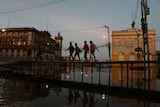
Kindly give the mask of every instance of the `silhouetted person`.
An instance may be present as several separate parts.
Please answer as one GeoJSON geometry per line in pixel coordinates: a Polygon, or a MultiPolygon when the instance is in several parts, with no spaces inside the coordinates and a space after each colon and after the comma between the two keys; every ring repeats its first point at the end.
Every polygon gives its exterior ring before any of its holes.
{"type": "Polygon", "coordinates": [[[80,99],[80,96],[79,91],[74,89],[74,103],[76,103],[78,99],[79,97],[80,99]]]}
{"type": "Polygon", "coordinates": [[[98,52],[99,51],[95,44],[91,41],[90,42],[90,59],[91,61],[93,55],[94,60],[96,60],[95,53],[94,55],[96,48],[98,52]]]}
{"type": "Polygon", "coordinates": [[[69,94],[68,97],[66,97],[68,101],[68,103],[70,106],[73,100],[73,96],[72,89],[68,89],[69,94]]]}
{"type": "Polygon", "coordinates": [[[72,57],[72,61],[74,58],[73,56],[74,48],[72,44],[72,42],[70,42],[70,46],[68,47],[69,48],[64,51],[70,50],[69,51],[69,59],[70,61],[72,57]]]}
{"type": "Polygon", "coordinates": [[[40,62],[42,58],[41,53],[42,55],[42,50],[39,45],[38,48],[36,57],[36,61],[37,61],[39,57],[40,60],[40,62]]]}
{"type": "Polygon", "coordinates": [[[31,55],[32,51],[31,46],[27,46],[27,50],[26,48],[27,52],[27,59],[30,60],[31,59],[31,55]]]}
{"type": "Polygon", "coordinates": [[[94,93],[90,93],[89,106],[90,107],[95,107],[93,106],[97,103],[98,99],[94,100],[94,93]]]}
{"type": "Polygon", "coordinates": [[[89,45],[88,47],[87,41],[84,41],[84,46],[82,50],[83,51],[84,49],[84,55],[85,61],[88,61],[87,54],[89,50],[89,45]]]}
{"type": "Polygon", "coordinates": [[[79,61],[80,60],[80,56],[79,55],[81,51],[76,42],[75,45],[75,50],[74,59],[74,61],[77,55],[78,57],[79,61]]]}
{"type": "Polygon", "coordinates": [[[87,96],[86,91],[84,91],[83,94],[83,99],[81,96],[81,99],[83,103],[83,107],[87,107],[86,106],[88,102],[88,94],[87,96]]]}

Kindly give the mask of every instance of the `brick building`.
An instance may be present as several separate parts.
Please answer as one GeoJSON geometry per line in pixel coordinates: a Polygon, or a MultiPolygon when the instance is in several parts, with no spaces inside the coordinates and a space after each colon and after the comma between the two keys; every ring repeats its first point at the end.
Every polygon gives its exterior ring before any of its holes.
{"type": "MultiPolygon", "coordinates": [[[[23,27],[25,28],[10,28],[0,29],[0,56],[4,58],[12,58],[10,57],[20,60],[26,60],[27,56],[27,54],[29,51],[30,49],[30,55],[28,59],[33,60],[35,60],[38,51],[38,47],[41,48],[42,53],[41,54],[42,60],[53,60],[57,59],[61,57],[61,50],[62,42],[62,38],[60,42],[56,42],[60,40],[55,40],[51,38],[51,34],[47,31],[40,31],[34,28],[29,28],[23,27]]],[[[60,36],[60,32],[58,35],[60,36]]]]}

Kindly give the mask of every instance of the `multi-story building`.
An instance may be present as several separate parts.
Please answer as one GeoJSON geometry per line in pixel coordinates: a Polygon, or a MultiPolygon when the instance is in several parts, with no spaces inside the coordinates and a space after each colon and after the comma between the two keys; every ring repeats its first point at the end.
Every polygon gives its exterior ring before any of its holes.
{"type": "MultiPolygon", "coordinates": [[[[134,50],[139,47],[143,49],[143,41],[142,30],[138,29],[132,29],[132,28],[130,29],[117,31],[113,31],[112,34],[112,61],[133,61],[138,60],[137,53],[138,52],[134,50]]],[[[150,60],[156,60],[156,31],[154,30],[148,30],[148,34],[149,48],[150,56],[150,60]]],[[[141,59],[139,60],[143,60],[142,53],[141,51],[140,56],[142,57],[138,57],[141,59]]]]}
{"type": "MultiPolygon", "coordinates": [[[[144,56],[143,47],[143,33],[141,29],[136,28],[129,28],[131,29],[116,31],[112,31],[112,61],[142,61],[144,60],[144,56]]],[[[148,67],[146,71],[140,70],[140,66],[142,68],[144,68],[144,63],[131,65],[123,64],[122,66],[119,62],[119,64],[115,64],[112,66],[120,66],[118,67],[112,67],[112,79],[116,80],[111,82],[116,85],[116,84],[118,85],[120,81],[118,80],[122,80],[125,81],[126,79],[133,80],[137,80],[137,82],[139,82],[139,80],[143,81],[144,79],[144,77],[145,75],[147,80],[148,78],[148,67]],[[123,68],[120,67],[123,66],[123,68]],[[134,69],[131,69],[132,68],[134,69]]],[[[150,61],[155,61],[156,59],[156,31],[152,29],[153,30],[149,29],[151,30],[148,30],[148,34],[149,50],[149,57],[150,61]]],[[[155,64],[150,64],[151,68],[150,69],[150,79],[154,80],[156,77],[156,69],[155,64]]],[[[147,61],[147,54],[146,56],[145,56],[147,61]]],[[[134,83],[136,84],[140,84],[141,83],[134,83]]],[[[128,82],[123,82],[126,83],[128,82]]],[[[147,47],[146,48],[147,50],[147,47]]]]}
{"type": "MultiPolygon", "coordinates": [[[[41,48],[41,56],[42,60],[52,60],[57,59],[61,57],[61,49],[62,43],[62,39],[58,40],[57,39],[55,40],[51,38],[51,34],[47,31],[38,31],[37,29],[33,28],[28,28],[24,27],[26,28],[6,28],[0,29],[0,56],[2,56],[4,58],[14,57],[16,59],[22,60],[26,60],[27,58],[27,54],[31,53],[30,54],[30,56],[28,58],[31,60],[35,60],[38,50],[38,48],[41,48]]],[[[58,36],[62,38],[59,32],[58,36]]]]}

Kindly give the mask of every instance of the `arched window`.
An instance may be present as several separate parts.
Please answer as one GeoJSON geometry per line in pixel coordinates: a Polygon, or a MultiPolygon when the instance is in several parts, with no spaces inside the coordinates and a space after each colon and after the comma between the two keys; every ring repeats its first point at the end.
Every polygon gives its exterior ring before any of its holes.
{"type": "Polygon", "coordinates": [[[135,61],[135,55],[132,51],[132,53],[130,53],[129,60],[131,61],[135,61]]]}
{"type": "Polygon", "coordinates": [[[124,61],[124,55],[121,51],[121,53],[119,53],[119,61],[124,61]]]}

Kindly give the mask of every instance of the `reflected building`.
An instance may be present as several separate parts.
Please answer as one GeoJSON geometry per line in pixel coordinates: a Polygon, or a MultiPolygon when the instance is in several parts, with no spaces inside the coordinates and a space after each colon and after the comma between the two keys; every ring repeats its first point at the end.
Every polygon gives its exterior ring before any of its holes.
{"type": "MultiPolygon", "coordinates": [[[[0,29],[0,56],[5,59],[10,58],[17,60],[17,59],[22,60],[26,60],[26,58],[29,58],[31,60],[35,60],[36,56],[38,52],[38,48],[41,48],[42,52],[41,54],[42,60],[54,60],[61,57],[62,41],[62,39],[58,40],[57,39],[56,37],[55,40],[51,38],[52,35],[47,31],[40,31],[34,28],[31,28],[25,27],[23,28],[8,28],[0,29]],[[58,42],[56,41],[60,41],[58,42]],[[27,57],[28,56],[30,57],[27,57]]],[[[58,33],[59,37],[61,37],[60,33],[58,33]]]]}
{"type": "MultiPolygon", "coordinates": [[[[156,91],[157,90],[156,81],[156,64],[151,63],[150,66],[150,79],[152,80],[149,80],[148,68],[145,70],[142,68],[144,68],[144,64],[143,62],[141,63],[121,63],[121,61],[128,61],[132,62],[137,61],[142,61],[144,60],[143,45],[143,34],[141,29],[137,29],[131,28],[126,30],[112,31],[112,61],[120,61],[119,63],[113,64],[112,65],[112,86],[125,87],[129,88],[148,89],[156,91]],[[137,51],[137,48],[141,49],[137,51]]],[[[149,56],[151,61],[155,61],[156,59],[156,31],[152,29],[153,30],[149,29],[148,31],[148,35],[149,49],[150,54],[149,56]]],[[[148,105],[154,107],[158,105],[154,103],[143,102],[145,101],[140,101],[133,99],[122,99],[118,97],[112,97],[112,101],[119,104],[124,104],[134,106],[142,105],[143,106],[147,104],[148,105]]],[[[146,67],[149,67],[147,66],[147,63],[146,62],[146,67]]],[[[146,58],[147,60],[147,55],[146,58]]]]}
{"type": "MultiPolygon", "coordinates": [[[[141,29],[135,28],[137,29],[131,28],[130,28],[126,30],[112,31],[112,61],[143,61],[144,57],[143,46],[143,34],[141,29]]],[[[149,76],[148,69],[143,71],[144,65],[143,63],[136,64],[118,63],[112,65],[112,85],[115,86],[123,85],[124,86],[130,86],[136,88],[144,87],[144,80],[148,80],[149,76]],[[138,69],[141,68],[143,69],[138,69]]],[[[154,29],[150,30],[152,29],[148,30],[148,34],[149,50],[150,54],[149,56],[151,61],[155,61],[156,59],[156,32],[154,29]]],[[[156,64],[152,64],[151,62],[150,67],[151,65],[150,72],[150,78],[152,83],[150,84],[153,90],[157,89],[156,88],[156,64]]],[[[147,56],[146,54],[146,58],[147,60],[147,56]]]]}

